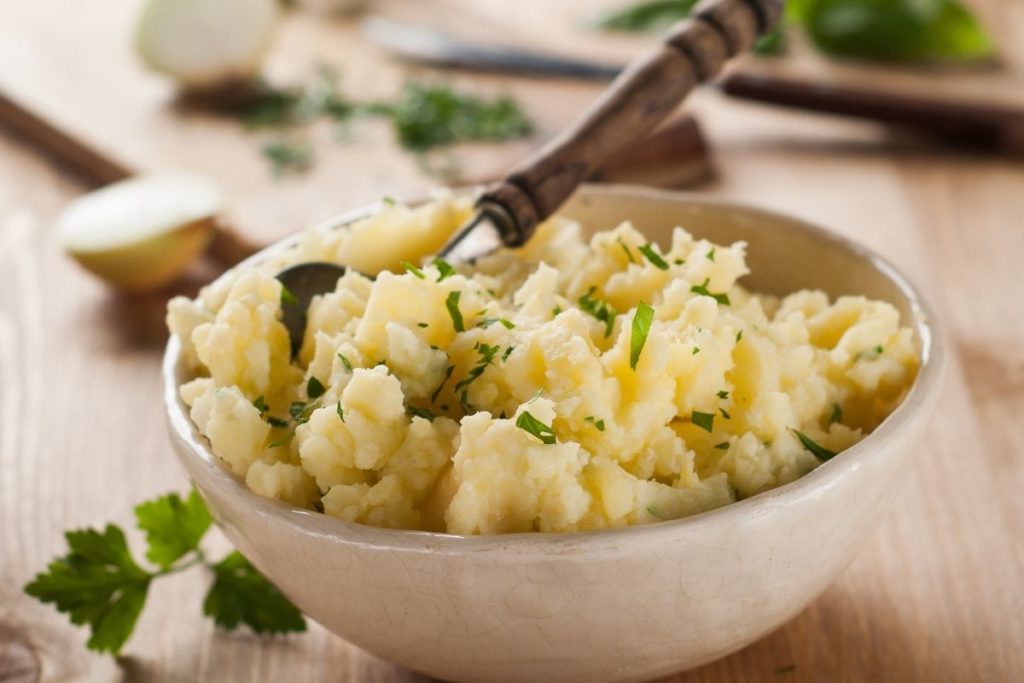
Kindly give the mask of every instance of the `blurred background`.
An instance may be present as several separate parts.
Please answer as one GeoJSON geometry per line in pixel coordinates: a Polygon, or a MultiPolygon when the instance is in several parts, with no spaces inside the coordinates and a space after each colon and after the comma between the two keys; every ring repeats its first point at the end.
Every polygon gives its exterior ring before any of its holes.
{"type": "MultiPolygon", "coordinates": [[[[159,376],[167,296],[189,293],[250,251],[312,223],[383,198],[415,199],[437,186],[485,184],[552,137],[585,109],[622,65],[656,43],[661,32],[691,11],[691,0],[118,0],[3,0],[0,4],[0,270],[7,282],[0,289],[0,680],[407,680],[415,678],[313,627],[301,638],[266,640],[214,631],[184,596],[202,591],[203,577],[175,577],[152,595],[127,657],[119,662],[85,652],[83,631],[22,593],[22,585],[63,547],[62,530],[112,519],[130,527],[133,503],[189,484],[166,448],[159,376]],[[111,195],[77,242],[64,235],[71,203],[107,183],[170,171],[187,173],[196,183],[111,195]],[[207,226],[202,240],[137,243],[175,232],[186,220],[207,226]],[[166,211],[167,204],[194,206],[191,216],[166,211]],[[105,260],[90,260],[87,252],[101,241],[105,260]],[[115,217],[99,235],[87,233],[109,215],[115,217]]],[[[1024,680],[1024,565],[1019,541],[1024,535],[1024,432],[1024,323],[1019,265],[1024,252],[1024,0],[790,0],[783,28],[733,64],[718,83],[700,88],[652,139],[631,141],[594,179],[676,188],[780,210],[826,226],[884,254],[928,293],[952,342],[954,370],[917,470],[887,522],[840,581],[790,624],[741,652],[673,680],[941,681],[1024,680]]]]}

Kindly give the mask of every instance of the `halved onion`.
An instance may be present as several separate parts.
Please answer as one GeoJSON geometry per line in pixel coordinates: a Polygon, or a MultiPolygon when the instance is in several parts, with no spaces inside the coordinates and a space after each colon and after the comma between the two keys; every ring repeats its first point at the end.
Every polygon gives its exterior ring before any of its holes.
{"type": "Polygon", "coordinates": [[[216,217],[222,207],[222,197],[213,183],[199,176],[176,173],[168,173],[137,177],[112,184],[74,200],[59,218],[57,225],[60,245],[84,267],[101,278],[123,289],[132,290],[154,289],[172,281],[207,248],[216,228],[216,217]]]}

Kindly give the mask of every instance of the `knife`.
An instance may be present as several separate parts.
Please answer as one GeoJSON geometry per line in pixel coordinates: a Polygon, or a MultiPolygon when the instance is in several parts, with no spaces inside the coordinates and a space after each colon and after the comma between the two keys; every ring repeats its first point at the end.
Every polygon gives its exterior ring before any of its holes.
{"type": "MultiPolygon", "coordinates": [[[[713,85],[730,97],[790,108],[875,121],[924,133],[943,140],[1024,154],[1024,109],[978,102],[961,104],[948,100],[841,84],[824,84],[797,78],[749,74],[736,70],[713,85]]],[[[428,27],[375,15],[364,20],[360,28],[367,39],[406,60],[462,69],[544,77],[559,77],[589,80],[611,80],[621,71],[622,65],[559,56],[517,47],[482,44],[428,27]]]]}

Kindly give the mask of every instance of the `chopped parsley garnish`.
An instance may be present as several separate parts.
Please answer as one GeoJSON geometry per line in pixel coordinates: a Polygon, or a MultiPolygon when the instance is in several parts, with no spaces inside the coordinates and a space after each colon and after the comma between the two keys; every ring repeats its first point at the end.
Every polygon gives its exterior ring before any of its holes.
{"type": "Polygon", "coordinates": [[[616,241],[621,246],[627,257],[628,261],[632,264],[637,263],[631,251],[626,243],[625,243],[620,236],[616,241]]]}
{"type": "Polygon", "coordinates": [[[452,319],[454,329],[457,333],[465,331],[465,327],[463,317],[458,306],[461,295],[461,291],[456,290],[449,293],[446,302],[446,307],[452,319]]]}
{"type": "Polygon", "coordinates": [[[386,206],[393,206],[396,204],[396,200],[389,196],[383,196],[380,202],[386,206]]]}
{"type": "Polygon", "coordinates": [[[605,302],[592,296],[596,290],[596,286],[592,286],[587,292],[579,298],[578,302],[581,309],[605,324],[606,328],[605,333],[605,338],[610,337],[614,326],[615,319],[618,314],[617,311],[605,302]]]}
{"type": "Polygon", "coordinates": [[[480,343],[476,348],[481,358],[477,362],[469,371],[466,378],[457,383],[454,388],[455,393],[461,391],[481,376],[488,366],[492,365],[495,357],[500,350],[500,346],[496,345],[491,345],[480,343]]]}
{"type": "Polygon", "coordinates": [[[742,340],[743,334],[743,330],[739,330],[736,335],[735,339],[736,343],[738,343],[742,340]]]}
{"type": "Polygon", "coordinates": [[[288,432],[283,436],[279,439],[272,442],[268,445],[268,448],[275,448],[289,444],[293,440],[295,436],[294,430],[288,432]]]}
{"type": "Polygon", "coordinates": [[[556,436],[552,428],[531,415],[527,410],[520,414],[515,423],[517,427],[529,433],[539,439],[545,444],[551,445],[556,443],[556,436]]]}
{"type": "Polygon", "coordinates": [[[339,399],[336,405],[336,412],[341,422],[345,423],[344,409],[341,400],[339,399]]]}
{"type": "Polygon", "coordinates": [[[700,348],[695,346],[696,347],[693,347],[691,355],[696,355],[700,352],[700,348]]]}
{"type": "Polygon", "coordinates": [[[657,252],[652,244],[648,243],[639,247],[639,249],[644,256],[656,267],[661,270],[669,270],[669,265],[657,252]]]}
{"type": "Polygon", "coordinates": [[[282,305],[298,305],[299,302],[297,298],[286,286],[282,284],[280,298],[282,305]]]}
{"type": "Polygon", "coordinates": [[[585,422],[588,422],[594,425],[598,430],[603,432],[605,429],[605,423],[603,419],[596,419],[595,416],[588,416],[585,418],[585,422]]]}
{"type": "Polygon", "coordinates": [[[655,314],[654,309],[642,301],[638,305],[632,321],[631,332],[630,355],[630,367],[635,370],[649,333],[655,314]]]}
{"type": "Polygon", "coordinates": [[[715,261],[716,249],[717,248],[713,247],[706,253],[706,258],[710,261],[714,262],[715,261]]]}
{"type": "Polygon", "coordinates": [[[857,359],[860,360],[875,360],[880,357],[884,350],[882,346],[878,345],[872,349],[863,351],[859,353],[857,359]]]}
{"type": "Polygon", "coordinates": [[[290,423],[286,420],[276,417],[267,415],[265,418],[266,422],[273,427],[280,428],[287,428],[290,423]]]}
{"type": "Polygon", "coordinates": [[[821,446],[808,437],[800,431],[794,430],[804,448],[809,451],[819,459],[824,462],[829,460],[838,454],[821,446]]]}
{"type": "Polygon", "coordinates": [[[714,448],[721,450],[727,450],[730,446],[729,442],[722,442],[720,443],[715,445],[714,448]]]}
{"type": "Polygon", "coordinates": [[[542,396],[544,392],[544,388],[543,387],[536,389],[536,391],[526,403],[530,404],[534,402],[542,396]]]}
{"type": "Polygon", "coordinates": [[[425,322],[421,322],[417,323],[417,326],[421,328],[425,328],[429,327],[429,324],[425,322]]]}
{"type": "Polygon", "coordinates": [[[433,422],[436,416],[434,413],[427,409],[413,406],[408,406],[406,410],[409,415],[422,418],[428,420],[429,422],[433,422]]]}
{"type": "Polygon", "coordinates": [[[731,419],[731,417],[729,413],[723,408],[719,408],[720,413],[724,419],[731,419]]]}
{"type": "Polygon", "coordinates": [[[268,408],[265,402],[264,396],[262,394],[252,401],[253,406],[257,408],[261,416],[267,412],[268,408]]]}
{"type": "Polygon", "coordinates": [[[722,390],[717,393],[718,398],[722,399],[723,400],[728,399],[729,395],[729,391],[725,390],[722,390]]]}
{"type": "Polygon", "coordinates": [[[193,491],[185,500],[174,493],[138,505],[134,511],[138,527],[144,532],[147,548],[146,557],[156,569],[145,568],[136,562],[120,527],[109,523],[103,530],[89,528],[64,532],[69,552],[56,558],[23,589],[27,594],[45,603],[53,603],[59,612],[67,613],[73,624],[87,625],[90,630],[87,648],[117,656],[132,633],[145,604],[152,580],[201,564],[214,571],[215,580],[203,603],[203,612],[221,626],[233,628],[242,622],[258,632],[304,631],[306,625],[300,612],[236,552],[214,565],[198,547],[213,520],[198,494],[193,491]],[[230,561],[244,565],[249,572],[244,581],[224,581],[221,568],[230,561]]]}
{"type": "Polygon", "coordinates": [[[318,398],[324,394],[326,390],[325,386],[314,376],[311,376],[308,381],[307,386],[307,395],[312,399],[318,398]]]}
{"type": "Polygon", "coordinates": [[[692,423],[710,433],[713,431],[713,425],[715,414],[713,413],[705,413],[697,411],[693,411],[691,417],[692,423]]]}
{"type": "Polygon", "coordinates": [[[456,274],[457,271],[451,265],[441,258],[435,258],[432,263],[439,271],[437,282],[440,282],[456,274]]]}
{"type": "Polygon", "coordinates": [[[261,149],[262,154],[271,164],[272,173],[274,177],[280,177],[289,173],[301,173],[306,171],[313,165],[313,150],[309,141],[298,137],[276,139],[267,143],[261,149]]]}
{"type": "Polygon", "coordinates": [[[553,317],[557,317],[562,311],[561,306],[557,306],[552,309],[552,315],[553,317]]]}
{"type": "Polygon", "coordinates": [[[400,264],[406,271],[414,276],[419,279],[425,279],[426,277],[423,271],[411,263],[407,261],[402,261],[400,264]]]}
{"type": "Polygon", "coordinates": [[[449,365],[446,369],[444,378],[438,387],[436,388],[431,397],[431,403],[437,402],[436,401],[446,383],[450,378],[455,368],[454,365],[449,365]]]}
{"type": "Polygon", "coordinates": [[[661,518],[659,514],[656,506],[654,504],[646,506],[646,510],[650,516],[660,519],[661,518]]]}
{"type": "Polygon", "coordinates": [[[830,426],[833,424],[841,422],[843,418],[843,412],[841,406],[837,403],[833,403],[832,410],[829,418],[828,425],[830,426]]]}
{"type": "Polygon", "coordinates": [[[681,258],[677,258],[672,262],[676,265],[683,265],[685,264],[685,260],[681,258]]]}
{"type": "Polygon", "coordinates": [[[340,352],[335,355],[341,360],[343,365],[350,374],[353,370],[353,366],[347,357],[340,352]]]}
{"type": "Polygon", "coordinates": [[[509,357],[513,351],[515,347],[513,346],[508,346],[502,355],[501,359],[503,362],[507,361],[509,357]]]}
{"type": "Polygon", "coordinates": [[[710,278],[706,278],[704,282],[700,285],[695,285],[691,287],[691,292],[701,295],[710,297],[716,300],[719,304],[726,305],[730,305],[730,299],[726,293],[713,293],[708,290],[706,286],[710,283],[710,278]]]}
{"type": "Polygon", "coordinates": [[[289,409],[289,413],[297,424],[304,424],[309,421],[312,414],[321,405],[318,400],[307,402],[293,402],[289,409]]]}
{"type": "Polygon", "coordinates": [[[492,317],[484,319],[476,325],[485,329],[496,323],[499,323],[507,329],[511,330],[515,328],[515,324],[504,318],[495,318],[492,317]]]}

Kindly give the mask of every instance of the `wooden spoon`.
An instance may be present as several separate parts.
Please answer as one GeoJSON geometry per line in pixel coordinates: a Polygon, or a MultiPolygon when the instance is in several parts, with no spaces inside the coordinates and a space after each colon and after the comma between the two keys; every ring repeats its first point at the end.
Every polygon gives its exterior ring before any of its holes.
{"type": "MultiPolygon", "coordinates": [[[[673,27],[659,47],[633,61],[574,125],[536,152],[478,198],[473,216],[443,247],[438,256],[454,262],[470,262],[500,247],[519,247],[531,237],[538,224],[553,214],[569,197],[613,152],[644,137],[669,115],[696,85],[717,75],[726,60],[752,47],[758,37],[772,29],[782,13],[784,0],[706,0],[698,5],[691,17],[673,27]]],[[[293,352],[301,346],[306,324],[306,311],[313,297],[333,290],[346,268],[328,263],[302,263],[284,270],[276,276],[293,295],[283,306],[283,319],[290,336],[293,352]]]]}

